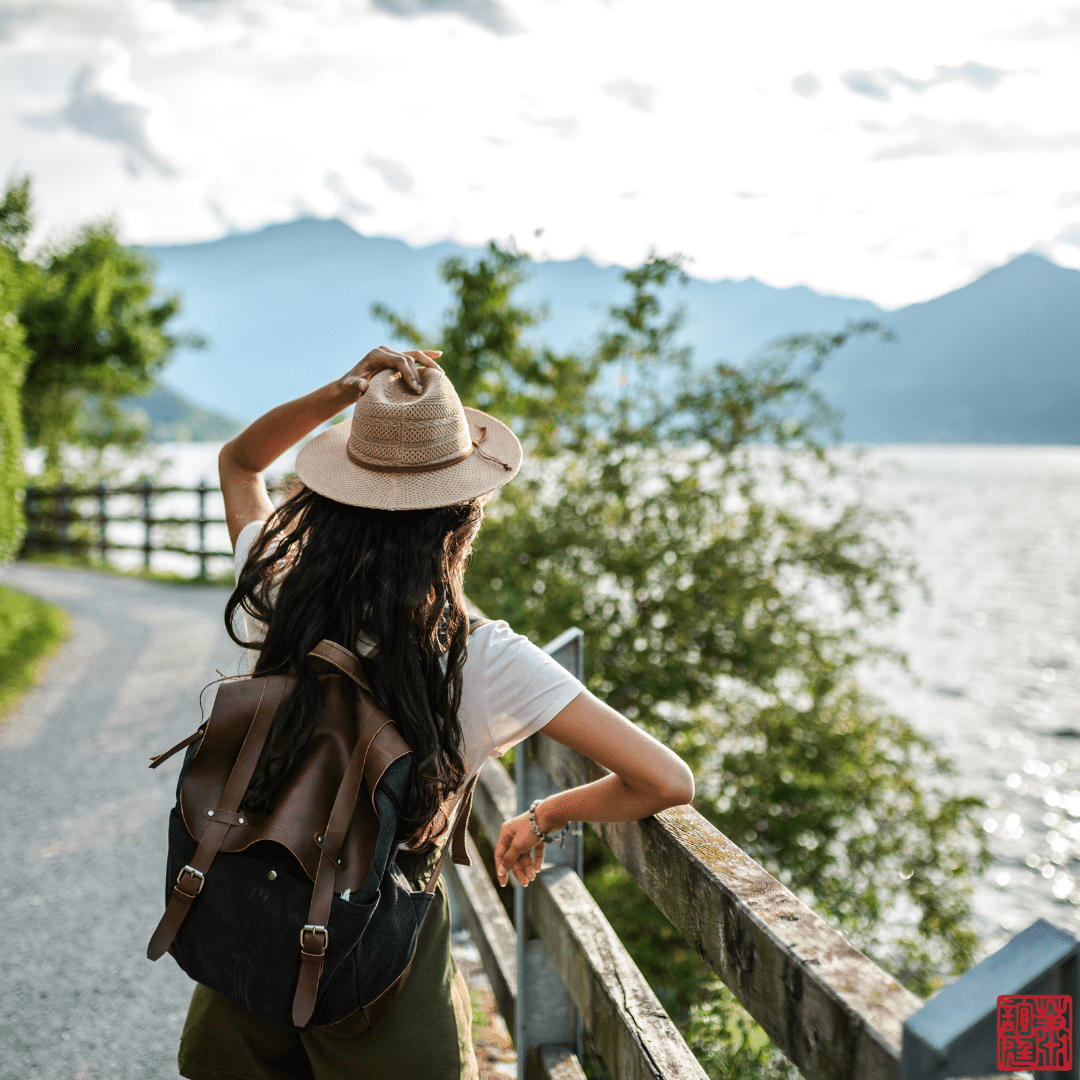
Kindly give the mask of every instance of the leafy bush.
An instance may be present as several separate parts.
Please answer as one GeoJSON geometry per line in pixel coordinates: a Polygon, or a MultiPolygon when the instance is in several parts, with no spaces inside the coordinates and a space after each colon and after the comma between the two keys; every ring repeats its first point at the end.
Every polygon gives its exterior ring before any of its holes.
{"type": "MultiPolygon", "coordinates": [[[[660,299],[682,275],[676,261],[654,258],[624,276],[630,292],[588,358],[557,357],[525,340],[535,321],[510,304],[525,256],[493,247],[478,271],[448,263],[447,279],[464,284],[442,332],[426,338],[403,319],[393,325],[414,343],[446,348],[445,361],[472,372],[466,404],[503,407],[532,453],[532,465],[491,504],[467,584],[476,603],[541,642],[575,624],[586,632],[587,683],[594,692],[677,750],[696,772],[698,810],[910,988],[923,995],[971,965],[977,943],[970,921],[971,874],[989,861],[984,837],[974,821],[981,800],[955,794],[951,763],[858,683],[861,665],[887,656],[868,636],[897,612],[902,589],[915,578],[914,566],[883,539],[896,522],[873,509],[864,495],[870,476],[860,460],[836,447],[835,416],[813,387],[816,371],[853,335],[880,332],[872,323],[781,340],[747,364],[695,365],[678,343],[680,314],[666,314],[660,299]]],[[[727,1048],[709,1053],[714,1075],[772,1075],[783,1066],[728,993],[717,996],[697,957],[671,960],[674,932],[613,863],[593,850],[587,881],[666,1004],[697,1041],[727,1048]]]]}

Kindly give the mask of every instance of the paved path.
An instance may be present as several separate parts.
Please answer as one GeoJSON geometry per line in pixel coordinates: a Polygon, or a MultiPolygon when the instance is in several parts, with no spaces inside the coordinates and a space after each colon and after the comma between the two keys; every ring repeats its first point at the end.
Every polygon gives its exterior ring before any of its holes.
{"type": "Polygon", "coordinates": [[[240,652],[226,637],[221,618],[227,591],[219,588],[178,587],[75,570],[16,565],[0,571],[0,581],[57,603],[71,613],[72,635],[50,663],[42,680],[0,728],[0,1080],[175,1080],[179,1037],[192,984],[168,956],[153,964],[145,958],[146,943],[163,908],[167,818],[174,796],[179,757],[150,772],[146,759],[189,733],[199,724],[198,692],[219,670],[235,674],[240,652]]]}

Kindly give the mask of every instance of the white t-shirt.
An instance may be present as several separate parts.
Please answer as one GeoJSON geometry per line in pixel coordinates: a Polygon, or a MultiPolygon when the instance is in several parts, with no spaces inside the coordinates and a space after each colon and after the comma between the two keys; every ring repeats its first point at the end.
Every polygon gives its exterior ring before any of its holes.
{"type": "MultiPolygon", "coordinates": [[[[512,631],[505,621],[494,621],[477,628],[469,637],[468,652],[462,670],[462,693],[458,719],[461,726],[468,779],[478,771],[487,757],[501,755],[513,746],[542,728],[583,691],[584,687],[574,676],[525,637],[512,631]]],[[[263,522],[251,522],[240,532],[235,549],[235,571],[238,578],[252,544],[262,527],[263,522]]]]}

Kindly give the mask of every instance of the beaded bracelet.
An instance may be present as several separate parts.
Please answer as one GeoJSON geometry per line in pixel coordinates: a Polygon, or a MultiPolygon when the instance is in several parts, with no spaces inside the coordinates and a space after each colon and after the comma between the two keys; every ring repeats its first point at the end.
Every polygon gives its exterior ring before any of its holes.
{"type": "Polygon", "coordinates": [[[539,828],[536,823],[535,815],[536,809],[542,800],[536,798],[529,807],[529,821],[532,831],[546,843],[551,843],[558,839],[560,843],[560,848],[564,847],[565,837],[570,827],[569,822],[558,831],[547,834],[543,833],[539,828]]]}

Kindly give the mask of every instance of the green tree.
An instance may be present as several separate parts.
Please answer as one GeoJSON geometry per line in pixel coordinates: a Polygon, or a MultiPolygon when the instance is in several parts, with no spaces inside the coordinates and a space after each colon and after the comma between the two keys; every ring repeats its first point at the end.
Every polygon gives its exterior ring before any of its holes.
{"type": "Polygon", "coordinates": [[[46,477],[59,479],[63,445],[134,447],[142,442],[145,434],[143,426],[127,417],[119,405],[122,398],[147,391],[178,344],[198,344],[198,338],[173,335],[166,326],[180,310],[177,296],[155,297],[153,262],[144,254],[120,245],[112,222],[87,225],[66,241],[47,248],[31,261],[21,253],[32,222],[31,191],[28,177],[9,183],[0,211],[0,241],[16,260],[24,286],[18,314],[30,355],[21,392],[23,428],[28,443],[45,449],[46,477]]]}
{"type": "Polygon", "coordinates": [[[549,455],[576,434],[584,417],[588,391],[598,374],[600,359],[560,353],[527,341],[527,331],[541,322],[544,312],[516,305],[511,294],[523,280],[529,257],[512,246],[503,248],[493,242],[473,266],[458,257],[446,260],[439,269],[444,280],[450,285],[456,302],[446,313],[442,327],[427,334],[409,316],[394,313],[381,304],[373,304],[372,313],[386,322],[397,336],[416,348],[430,348],[435,341],[445,354],[439,360],[465,405],[493,412],[506,421],[538,451],[549,455]]]}
{"type": "MultiPolygon", "coordinates": [[[[25,481],[22,466],[23,432],[21,417],[20,394],[30,354],[25,344],[23,329],[18,319],[22,290],[22,275],[15,255],[5,246],[0,243],[0,564],[12,558],[19,548],[24,530],[21,499],[25,481]]],[[[0,230],[5,220],[4,207],[0,205],[0,230]]]]}
{"type": "MultiPolygon", "coordinates": [[[[591,357],[561,357],[577,396],[567,400],[552,379],[543,386],[539,410],[507,397],[525,441],[546,456],[492,502],[467,582],[472,599],[539,641],[574,624],[586,631],[589,688],[682,753],[698,777],[697,809],[909,987],[923,995],[972,964],[977,943],[970,921],[971,878],[990,858],[975,817],[981,801],[956,793],[951,762],[858,683],[859,667],[887,655],[870,643],[869,633],[895,615],[914,568],[882,539],[891,523],[865,500],[868,469],[836,446],[836,416],[813,387],[817,370],[853,335],[878,331],[871,323],[783,339],[746,364],[695,365],[678,343],[681,313],[666,313],[660,298],[683,277],[677,261],[654,258],[625,275],[629,300],[616,308],[591,357]]],[[[587,881],[662,998],[695,1040],[714,1075],[783,1076],[786,1066],[693,954],[596,841],[590,844],[587,881]]],[[[509,350],[468,353],[470,386],[502,387],[520,379],[522,334],[537,318],[512,306],[512,290],[524,271],[523,257],[513,252],[513,280],[473,272],[470,282],[499,281],[500,290],[462,289],[438,340],[448,372],[456,373],[451,341],[471,348],[466,329],[481,324],[509,350]]],[[[459,262],[443,269],[451,284],[467,280],[459,262]]],[[[498,267],[494,245],[480,263],[498,267]]]]}

